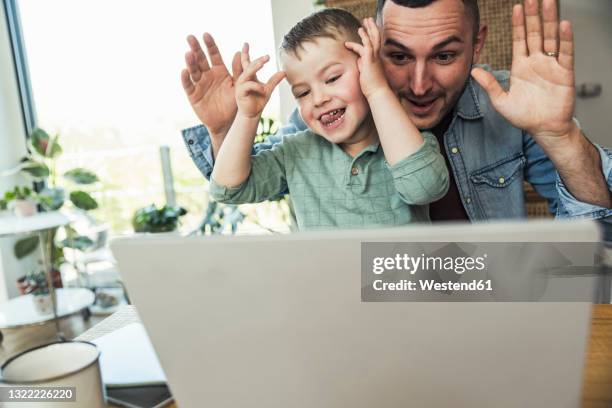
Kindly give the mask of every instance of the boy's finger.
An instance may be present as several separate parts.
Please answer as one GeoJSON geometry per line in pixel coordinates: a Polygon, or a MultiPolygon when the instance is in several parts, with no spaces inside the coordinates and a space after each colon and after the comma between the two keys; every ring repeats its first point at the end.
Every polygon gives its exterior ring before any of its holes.
{"type": "Polygon", "coordinates": [[[244,43],[241,52],[241,61],[242,69],[244,72],[247,68],[250,62],[249,51],[249,47],[248,43],[244,43]]]}
{"type": "Polygon", "coordinates": [[[286,75],[284,71],[280,71],[276,73],[267,81],[266,85],[266,89],[267,93],[271,93],[285,77],[285,75],[286,75]]]}
{"type": "Polygon", "coordinates": [[[243,71],[242,69],[241,58],[241,53],[237,51],[234,55],[232,62],[232,75],[235,81],[241,75],[243,71]]]}
{"type": "Polygon", "coordinates": [[[269,59],[269,58],[268,54],[257,59],[250,63],[248,67],[244,71],[242,76],[246,78],[250,78],[254,77],[257,72],[258,71],[267,63],[269,59]]]}
{"type": "Polygon", "coordinates": [[[345,42],[345,47],[350,50],[354,52],[360,56],[362,55],[363,51],[364,50],[363,45],[353,42],[345,42]]]}
{"type": "Polygon", "coordinates": [[[381,45],[381,40],[380,33],[373,18],[370,18],[370,23],[372,35],[372,41],[374,49],[374,50],[377,54],[380,49],[381,45]]]}
{"type": "Polygon", "coordinates": [[[368,36],[364,28],[362,26],[360,29],[359,27],[358,33],[362,41],[364,48],[369,49],[367,48],[371,48],[371,44],[368,36]]]}
{"type": "Polygon", "coordinates": [[[242,94],[246,95],[250,93],[252,93],[264,95],[266,94],[266,90],[263,84],[251,81],[247,82],[245,82],[240,88],[242,94]]]}
{"type": "Polygon", "coordinates": [[[195,91],[195,87],[192,81],[188,70],[184,68],[181,72],[181,79],[182,85],[185,91],[188,96],[192,94],[195,91]]]}

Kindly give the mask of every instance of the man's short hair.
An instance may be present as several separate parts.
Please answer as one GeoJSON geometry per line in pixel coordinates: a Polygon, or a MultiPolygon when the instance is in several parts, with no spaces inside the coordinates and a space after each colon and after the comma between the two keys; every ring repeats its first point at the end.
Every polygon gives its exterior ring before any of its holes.
{"type": "MultiPolygon", "coordinates": [[[[474,26],[473,29],[474,38],[475,40],[479,32],[480,20],[479,8],[478,5],[477,0],[462,0],[468,14],[471,18],[474,26]]],[[[404,7],[415,8],[425,7],[437,0],[389,0],[396,4],[404,7]]],[[[382,12],[383,8],[386,3],[386,0],[377,0],[376,16],[379,20],[382,16],[382,12]]]]}
{"type": "Polygon", "coordinates": [[[361,26],[359,20],[348,11],[336,8],[328,8],[316,12],[306,17],[297,23],[284,37],[280,48],[280,52],[295,53],[307,42],[312,42],[319,38],[330,38],[338,40],[343,39],[357,42],[361,42],[358,31],[361,26]]]}

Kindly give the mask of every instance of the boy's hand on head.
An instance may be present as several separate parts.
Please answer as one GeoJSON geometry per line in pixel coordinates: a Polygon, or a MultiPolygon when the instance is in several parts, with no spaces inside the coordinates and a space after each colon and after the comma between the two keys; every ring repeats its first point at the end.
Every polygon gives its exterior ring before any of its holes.
{"type": "Polygon", "coordinates": [[[359,29],[359,35],[363,43],[345,42],[345,47],[359,55],[358,66],[360,73],[360,84],[363,94],[368,98],[380,90],[389,89],[389,86],[385,76],[379,56],[381,40],[379,31],[373,19],[369,18],[363,20],[363,27],[359,29]]]}
{"type": "Polygon", "coordinates": [[[245,44],[240,54],[240,59],[242,70],[242,74],[238,77],[235,87],[235,96],[239,114],[248,118],[258,118],[261,114],[273,91],[280,82],[286,76],[282,70],[276,73],[265,83],[261,82],[257,77],[257,73],[269,60],[269,56],[266,55],[250,62],[248,48],[248,44],[245,44]]]}

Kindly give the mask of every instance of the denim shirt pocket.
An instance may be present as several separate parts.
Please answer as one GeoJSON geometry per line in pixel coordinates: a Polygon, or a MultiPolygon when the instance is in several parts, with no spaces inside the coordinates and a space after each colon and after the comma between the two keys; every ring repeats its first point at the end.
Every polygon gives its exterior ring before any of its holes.
{"type": "Polygon", "coordinates": [[[522,152],[471,172],[470,179],[474,188],[478,202],[484,212],[484,219],[499,218],[509,218],[524,217],[525,213],[522,177],[526,160],[522,152]]]}

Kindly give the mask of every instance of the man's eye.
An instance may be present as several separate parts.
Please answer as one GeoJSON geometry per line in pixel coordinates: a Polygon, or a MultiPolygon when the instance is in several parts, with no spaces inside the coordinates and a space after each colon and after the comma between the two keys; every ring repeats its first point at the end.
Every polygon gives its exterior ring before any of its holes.
{"type": "Polygon", "coordinates": [[[443,52],[445,53],[440,53],[435,55],[434,59],[439,63],[443,64],[447,64],[455,60],[455,53],[449,52],[443,52]]]}
{"type": "Polygon", "coordinates": [[[339,79],[340,77],[340,75],[335,75],[337,76],[334,76],[330,78],[326,81],[326,84],[332,83],[339,79]]]}
{"type": "Polygon", "coordinates": [[[401,53],[390,53],[389,52],[388,57],[393,63],[400,65],[408,62],[410,58],[407,54],[401,53]]]}
{"type": "Polygon", "coordinates": [[[296,93],[295,97],[298,99],[306,96],[309,94],[309,91],[301,91],[303,92],[296,93]]]}

